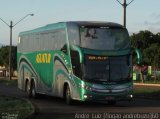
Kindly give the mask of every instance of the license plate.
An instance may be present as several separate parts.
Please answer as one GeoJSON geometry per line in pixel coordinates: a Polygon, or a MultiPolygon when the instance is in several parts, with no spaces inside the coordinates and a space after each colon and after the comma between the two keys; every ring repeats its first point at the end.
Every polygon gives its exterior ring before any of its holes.
{"type": "Polygon", "coordinates": [[[115,98],[110,96],[105,98],[107,99],[105,100],[114,100],[115,98]]]}

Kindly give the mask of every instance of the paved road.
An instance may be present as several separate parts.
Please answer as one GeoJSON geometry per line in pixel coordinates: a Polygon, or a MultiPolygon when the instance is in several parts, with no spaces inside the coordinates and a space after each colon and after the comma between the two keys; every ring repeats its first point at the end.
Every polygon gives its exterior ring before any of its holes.
{"type": "MultiPolygon", "coordinates": [[[[97,113],[99,113],[99,117],[103,117],[105,119],[104,117],[112,117],[111,119],[114,119],[115,115],[113,114],[117,114],[116,116],[123,116],[118,114],[122,113],[131,113],[129,114],[138,113],[146,113],[151,115],[152,116],[154,116],[160,118],[160,115],[157,116],[157,113],[160,113],[160,100],[155,100],[139,99],[135,99],[131,102],[118,102],[115,106],[111,106],[106,104],[92,104],[76,103],[76,104],[72,106],[67,106],[69,105],[65,104],[64,100],[62,99],[51,97],[46,96],[42,96],[38,99],[33,99],[29,100],[35,105],[37,111],[36,112],[36,116],[35,114],[34,119],[61,119],[76,119],[74,118],[81,119],[86,119],[89,117],[88,116],[93,119],[95,119],[94,117],[98,115],[97,113]],[[152,115],[150,114],[153,113],[156,115],[152,115]],[[109,114],[113,113],[112,114],[112,115],[109,114]]],[[[18,86],[7,86],[3,84],[0,84],[0,94],[13,96],[20,97],[25,97],[25,94],[18,90],[17,87],[18,86]]],[[[144,115],[139,115],[142,116],[144,115]]]]}
{"type": "MultiPolygon", "coordinates": [[[[129,113],[160,113],[160,101],[158,100],[137,99],[136,99],[131,102],[118,102],[115,106],[111,106],[106,104],[86,104],[76,103],[76,105],[70,106],[66,105],[64,101],[64,100],[56,98],[48,97],[44,97],[40,99],[32,100],[32,101],[37,107],[39,110],[40,115],[36,115],[38,116],[34,119],[38,119],[41,117],[45,117],[48,115],[53,117],[52,115],[56,116],[60,116],[63,117],[62,114],[67,113],[71,113],[69,116],[74,118],[76,114],[91,113],[129,113]]],[[[66,115],[68,114],[64,114],[66,115]]],[[[68,119],[70,119],[69,117],[68,119]]]]}

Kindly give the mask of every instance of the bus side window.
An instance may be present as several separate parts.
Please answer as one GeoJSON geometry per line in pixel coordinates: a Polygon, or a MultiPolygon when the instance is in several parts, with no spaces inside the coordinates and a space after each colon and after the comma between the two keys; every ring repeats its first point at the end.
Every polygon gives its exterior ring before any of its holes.
{"type": "Polygon", "coordinates": [[[67,53],[67,45],[65,44],[61,49],[61,51],[65,53],[66,55],[67,53]]]}

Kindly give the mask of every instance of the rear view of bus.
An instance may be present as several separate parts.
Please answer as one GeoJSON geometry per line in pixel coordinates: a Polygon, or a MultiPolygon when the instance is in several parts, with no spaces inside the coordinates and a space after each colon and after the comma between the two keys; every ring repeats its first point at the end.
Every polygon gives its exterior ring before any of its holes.
{"type": "Polygon", "coordinates": [[[132,76],[132,68],[131,45],[128,34],[127,29],[122,26],[118,24],[113,23],[91,22],[81,22],[77,23],[68,23],[68,30],[71,50],[70,51],[72,65],[73,75],[73,80],[76,81],[80,96],[80,100],[84,101],[107,102],[113,104],[120,100],[128,100],[132,98],[132,91],[133,87],[132,76]]]}

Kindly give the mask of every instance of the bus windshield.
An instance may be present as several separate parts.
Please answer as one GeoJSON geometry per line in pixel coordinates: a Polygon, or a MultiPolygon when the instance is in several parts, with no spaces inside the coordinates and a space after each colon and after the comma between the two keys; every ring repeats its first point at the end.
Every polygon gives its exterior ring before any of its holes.
{"type": "Polygon", "coordinates": [[[95,56],[87,56],[89,55],[85,56],[85,61],[83,69],[84,74],[83,75],[84,79],[88,80],[89,81],[110,81],[115,82],[124,80],[128,79],[128,78],[130,74],[130,56],[126,56],[110,57],[104,58],[106,57],[100,57],[94,58],[95,56]],[[102,60],[94,60],[98,58],[102,60]],[[93,57],[91,58],[89,57],[93,57]]]}
{"type": "Polygon", "coordinates": [[[84,27],[80,28],[81,47],[90,49],[101,50],[121,50],[125,49],[130,48],[130,44],[129,35],[126,29],[122,28],[110,28],[106,27],[94,28],[82,28],[84,27]]]}

